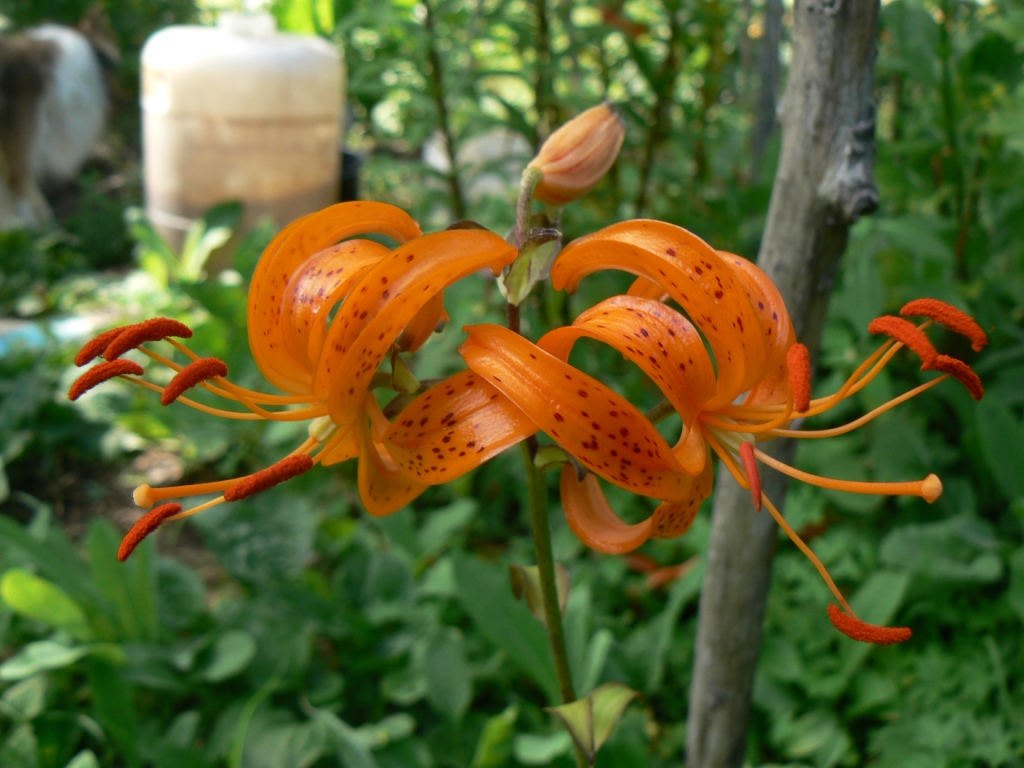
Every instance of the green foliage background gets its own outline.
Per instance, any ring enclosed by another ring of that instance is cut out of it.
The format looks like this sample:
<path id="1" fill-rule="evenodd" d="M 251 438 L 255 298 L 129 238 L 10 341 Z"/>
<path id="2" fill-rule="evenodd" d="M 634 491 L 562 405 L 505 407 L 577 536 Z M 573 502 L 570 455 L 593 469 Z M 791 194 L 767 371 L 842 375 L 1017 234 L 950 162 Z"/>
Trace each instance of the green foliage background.
<path id="1" fill-rule="evenodd" d="M 114 307 L 124 321 L 160 313 L 185 318 L 196 330 L 195 349 L 223 357 L 244 385 L 260 382 L 244 344 L 245 279 L 270 231 L 256 230 L 237 252 L 237 275 L 208 280 L 194 267 L 238 211 L 215 211 L 181 262 L 137 215 L 109 202 L 95 178 L 81 181 L 91 213 L 50 232 L 0 235 L 0 304 L 6 317 L 31 321 L 0 339 L 0 763 L 11 768 L 89 768 L 96 766 L 392 767 L 570 765 L 568 739 L 543 709 L 554 693 L 543 629 L 508 590 L 507 564 L 532 562 L 517 455 L 503 456 L 392 517 L 371 521 L 358 509 L 351 466 L 316 472 L 249 501 L 209 511 L 143 545 L 125 567 L 113 558 L 120 532 L 93 513 L 126 505 L 135 457 L 159 450 L 183 456 L 188 480 L 228 476 L 267 465 L 295 442 L 300 428 L 221 423 L 114 384 L 72 407 L 64 399 L 76 331 L 60 319 Z M 974 362 L 987 387 L 980 405 L 953 383 L 936 388 L 849 436 L 803 445 L 797 464 L 810 471 L 884 481 L 940 474 L 947 490 L 938 502 L 843 495 L 794 484 L 785 508 L 866 620 L 913 626 L 914 640 L 892 649 L 854 644 L 831 630 L 820 577 L 794 548 L 780 541 L 757 681 L 748 757 L 751 765 L 915 767 L 1024 766 L 1024 227 L 1024 8 L 1019 1 L 891 0 L 883 8 L 877 89 L 879 211 L 855 226 L 831 307 L 814 391 L 832 391 L 876 345 L 865 330 L 870 319 L 918 296 L 934 296 L 966 309 L 990 332 L 991 346 L 975 358 L 959 339 L 937 334 L 937 346 Z M 778 136 L 754 157 L 766 10 L 761 2 L 430 1 L 294 3 L 273 6 L 285 27 L 325 35 L 343 46 L 349 71 L 350 147 L 363 155 L 363 196 L 401 205 L 432 229 L 465 215 L 502 232 L 512 223 L 516 161 L 506 190 L 475 197 L 473 181 L 508 171 L 505 162 L 475 163 L 464 155 L 454 175 L 423 163 L 422 146 L 442 131 L 456 150 L 497 128 L 520 134 L 528 148 L 559 122 L 606 97 L 618 103 L 629 128 L 623 154 L 607 180 L 564 214 L 567 238 L 638 214 L 678 222 L 719 247 L 754 256 L 767 207 Z M 583 693 L 605 681 L 621 681 L 642 693 L 597 759 L 602 768 L 679 765 L 684 747 L 696 614 L 708 533 L 706 514 L 682 540 L 646 544 L 640 558 L 608 557 L 585 551 L 557 517 L 554 546 L 574 579 L 565 621 L 575 676 Z M 159 24 L 210 16 L 214 8 L 107 0 L 106 8 L 124 53 L 127 88 L 135 81 L 138 45 Z M 925 379 L 908 355 L 816 427 L 847 421 Z M 594 278 L 579 296 L 541 295 L 525 308 L 526 323 L 560 322 L 622 283 Z M 579 361 L 646 407 L 657 400 L 651 385 L 614 355 L 594 346 Z M 451 328 L 500 316 L 497 296 L 470 282 L 448 292 Z M 85 5 L 0 3 L 0 12 L 20 26 L 47 17 L 73 22 Z M 456 333 L 434 341 L 418 375 L 438 376 L 459 341 Z M 652 585 L 646 570 L 687 562 L 695 567 L 665 588 Z M 644 514 L 643 501 L 613 492 L 611 501 L 625 516 Z M 130 176 L 134 135 L 120 134 Z M 196 557 L 195 532 L 213 558 Z"/>

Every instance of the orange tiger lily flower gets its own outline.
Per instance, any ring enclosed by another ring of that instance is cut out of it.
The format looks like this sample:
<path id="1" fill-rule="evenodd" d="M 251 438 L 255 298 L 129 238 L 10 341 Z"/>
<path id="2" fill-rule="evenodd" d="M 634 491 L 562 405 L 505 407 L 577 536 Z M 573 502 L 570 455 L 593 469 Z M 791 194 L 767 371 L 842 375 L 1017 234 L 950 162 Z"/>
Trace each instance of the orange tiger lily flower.
<path id="1" fill-rule="evenodd" d="M 254 273 L 248 300 L 249 342 L 255 361 L 267 380 L 287 394 L 264 394 L 231 383 L 225 363 L 215 358 L 201 358 L 176 339 L 191 337 L 191 330 L 177 321 L 161 318 L 107 332 L 87 343 L 75 361 L 82 366 L 101 354 L 108 360 L 83 373 L 69 393 L 73 400 L 101 381 L 117 376 L 160 393 L 163 405 L 178 402 L 216 416 L 247 420 L 310 421 L 309 438 L 279 462 L 248 477 L 157 489 L 144 484 L 134 491 L 137 504 L 146 508 L 158 504 L 126 537 L 121 559 L 163 521 L 182 518 L 222 502 L 241 499 L 309 470 L 317 464 L 329 465 L 359 456 L 358 484 L 362 501 L 369 514 L 382 515 L 398 510 L 431 484 L 452 480 L 536 429 L 521 413 L 505 414 L 503 424 L 516 426 L 494 437 L 485 427 L 486 445 L 468 436 L 478 423 L 501 422 L 503 413 L 515 410 L 473 375 L 459 374 L 429 388 L 399 413 L 394 425 L 385 418 L 372 392 L 378 367 L 387 356 L 417 349 L 446 318 L 442 290 L 453 282 L 487 267 L 496 273 L 513 261 L 517 252 L 500 237 L 483 229 L 461 229 L 422 235 L 416 222 L 400 209 L 382 203 L 355 202 L 336 205 L 296 221 L 279 233 L 263 254 Z M 176 373 L 166 387 L 144 380 L 139 364 L 117 358 L 134 348 Z M 196 386 L 237 406 L 222 410 L 182 395 Z M 219 493 L 213 500 L 184 511 L 170 499 Z M 184 365 L 146 346 L 163 340 L 188 360 Z M 387 236 L 400 243 L 394 250 L 358 236 L 373 233 Z"/>
<path id="2" fill-rule="evenodd" d="M 834 395 L 811 400 L 809 356 L 799 343 L 780 293 L 764 273 L 750 261 L 714 249 L 684 229 L 657 221 L 633 221 L 615 225 L 570 243 L 555 260 L 551 274 L 554 288 L 574 290 L 584 276 L 602 269 L 617 269 L 638 275 L 627 295 L 612 297 L 583 312 L 570 327 L 552 330 L 534 344 L 498 326 L 473 326 L 461 351 L 469 367 L 508 398 L 589 472 L 581 481 L 574 467 L 564 467 L 560 487 L 567 521 L 583 542 L 600 551 L 619 554 L 634 549 L 650 538 L 684 534 L 712 487 L 709 448 L 743 487 L 751 489 L 755 508 L 764 505 L 791 539 L 811 559 L 843 608 L 828 611 L 836 627 L 853 638 L 879 643 L 899 642 L 911 636 L 906 628 L 873 627 L 857 619 L 819 560 L 761 490 L 758 463 L 763 463 L 797 479 L 823 487 L 858 493 L 919 496 L 932 503 L 943 490 L 937 476 L 897 483 L 856 482 L 815 476 L 788 466 L 757 449 L 757 442 L 776 437 L 821 438 L 845 433 L 952 376 L 961 381 L 976 399 L 984 393 L 980 381 L 966 363 L 937 353 L 923 332 L 933 320 L 969 337 L 977 350 L 985 345 L 985 333 L 968 315 L 930 298 L 907 304 L 903 314 L 927 318 L 919 327 L 897 317 L 878 318 L 869 330 L 891 336 Z M 609 344 L 644 371 L 683 420 L 680 441 L 671 447 L 637 408 L 602 383 L 567 363 L 574 342 L 583 336 Z M 865 387 L 904 345 L 921 355 L 924 369 L 942 374 L 845 426 L 824 430 L 790 429 L 792 419 L 822 413 Z M 631 526 L 618 517 L 608 503 L 596 477 L 662 502 L 648 520 Z"/>

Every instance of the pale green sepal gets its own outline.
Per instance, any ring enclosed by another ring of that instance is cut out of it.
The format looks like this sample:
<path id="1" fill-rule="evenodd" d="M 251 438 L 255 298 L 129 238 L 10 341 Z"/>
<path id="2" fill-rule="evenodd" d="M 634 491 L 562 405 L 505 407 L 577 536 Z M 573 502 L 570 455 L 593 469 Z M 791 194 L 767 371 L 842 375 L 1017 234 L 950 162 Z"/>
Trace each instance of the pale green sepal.
<path id="1" fill-rule="evenodd" d="M 537 469 L 543 472 L 549 469 L 557 467 L 567 463 L 572 463 L 572 459 L 561 446 L 553 444 L 550 444 L 539 447 L 534 457 L 534 464 Z"/>
<path id="2" fill-rule="evenodd" d="M 575 743 L 584 755 L 591 766 L 595 763 L 597 753 L 610 736 L 629 702 L 638 694 L 620 682 L 610 682 L 600 686 L 585 697 L 576 701 L 556 707 L 548 708 L 562 723 Z"/>
<path id="3" fill-rule="evenodd" d="M 391 384 L 393 389 L 397 392 L 405 394 L 411 394 L 419 391 L 421 384 L 401 357 L 397 350 L 394 350 L 391 357 L 392 371 L 392 377 Z"/>
<path id="4" fill-rule="evenodd" d="M 545 622 L 540 575 L 538 566 L 525 566 L 513 564 L 509 566 L 509 574 L 513 593 L 517 600 L 524 600 L 531 613 L 541 622 Z M 555 580 L 560 612 L 564 613 L 567 603 L 571 581 L 569 573 L 563 565 L 555 563 Z"/>
<path id="5" fill-rule="evenodd" d="M 498 281 L 500 290 L 508 302 L 517 306 L 523 302 L 536 284 L 549 276 L 552 263 L 560 250 L 561 242 L 561 234 L 559 230 L 551 228 L 531 229 L 520 250 L 519 254 L 508 270 Z"/>

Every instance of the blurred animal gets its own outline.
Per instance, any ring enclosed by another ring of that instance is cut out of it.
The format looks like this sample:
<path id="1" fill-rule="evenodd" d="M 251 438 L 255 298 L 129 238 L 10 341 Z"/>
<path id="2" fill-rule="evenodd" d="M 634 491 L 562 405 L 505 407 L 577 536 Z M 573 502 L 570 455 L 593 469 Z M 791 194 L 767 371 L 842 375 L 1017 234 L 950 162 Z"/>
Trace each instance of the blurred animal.
<path id="1" fill-rule="evenodd" d="M 93 151 L 105 128 L 113 84 L 112 71 L 120 59 L 101 8 L 89 12 L 78 29 L 51 23 L 0 38 L 0 229 L 38 226 L 52 216 L 40 185 L 72 180 Z"/>

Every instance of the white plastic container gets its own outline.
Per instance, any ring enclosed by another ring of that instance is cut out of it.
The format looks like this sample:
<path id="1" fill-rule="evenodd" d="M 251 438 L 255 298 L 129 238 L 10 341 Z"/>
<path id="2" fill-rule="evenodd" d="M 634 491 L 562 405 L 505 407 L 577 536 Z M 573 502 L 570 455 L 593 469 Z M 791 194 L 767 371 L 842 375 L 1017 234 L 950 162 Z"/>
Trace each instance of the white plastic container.
<path id="1" fill-rule="evenodd" d="M 219 27 L 171 26 L 152 35 L 142 50 L 143 155 L 147 215 L 177 249 L 193 220 L 211 206 L 229 200 L 240 200 L 246 205 L 245 226 L 267 213 L 280 225 L 337 201 L 344 84 L 343 62 L 337 49 L 322 39 L 278 32 L 270 14 L 222 14 Z"/>

